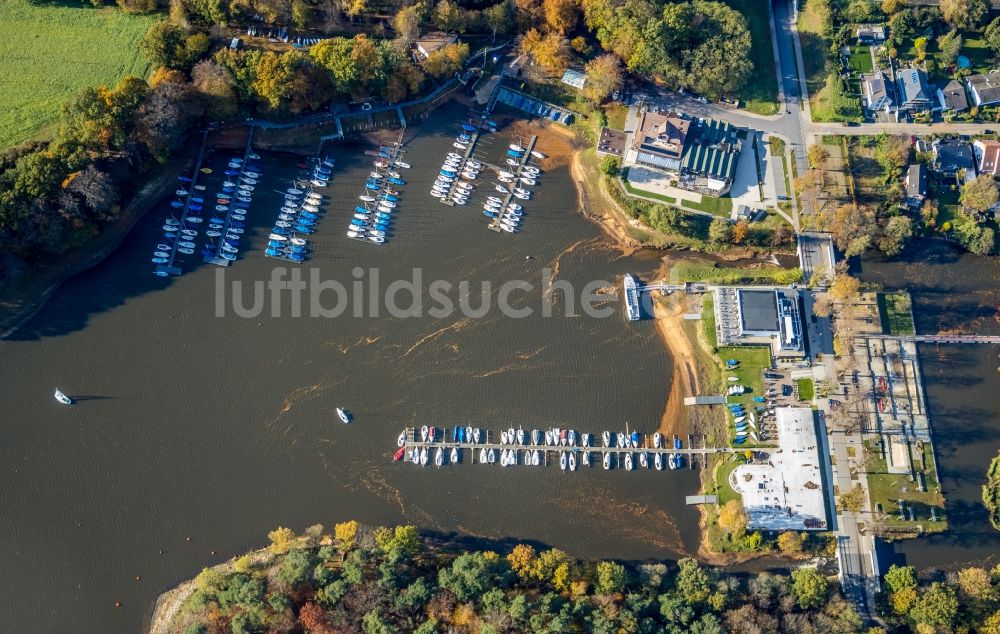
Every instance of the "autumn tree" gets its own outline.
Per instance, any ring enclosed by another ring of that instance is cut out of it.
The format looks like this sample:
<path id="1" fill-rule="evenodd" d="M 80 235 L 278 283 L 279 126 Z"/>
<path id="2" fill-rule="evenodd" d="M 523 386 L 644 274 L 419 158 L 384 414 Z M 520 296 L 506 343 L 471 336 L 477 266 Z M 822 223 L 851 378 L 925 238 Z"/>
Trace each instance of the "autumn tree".
<path id="1" fill-rule="evenodd" d="M 296 535 L 290 528 L 280 527 L 268 533 L 268 538 L 270 541 L 269 550 L 273 553 L 278 555 L 287 553 L 293 546 L 296 539 Z"/>
<path id="2" fill-rule="evenodd" d="M 346 522 L 336 524 L 334 528 L 334 536 L 336 540 L 344 551 L 353 547 L 357 538 L 358 530 L 358 525 L 357 521 L 351 520 Z"/>
<path id="3" fill-rule="evenodd" d="M 440 0 L 435 7 L 433 16 L 434 24 L 443 31 L 450 32 L 460 30 L 463 24 L 461 11 L 457 4 L 448 0 Z"/>
<path id="4" fill-rule="evenodd" d="M 511 0 L 505 0 L 484 9 L 484 18 L 487 25 L 492 31 L 494 39 L 497 33 L 505 33 L 511 30 L 513 25 L 514 5 Z"/>
<path id="5" fill-rule="evenodd" d="M 944 20 L 957 29 L 965 31 L 974 31 L 978 29 L 988 14 L 989 9 L 987 0 L 940 0 L 940 9 Z"/>
<path id="6" fill-rule="evenodd" d="M 543 0 L 543 8 L 546 24 L 549 30 L 564 35 L 568 32 L 573 29 L 578 19 L 578 8 L 576 0 Z"/>
<path id="7" fill-rule="evenodd" d="M 746 219 L 742 219 L 733 226 L 732 237 L 732 243 L 738 245 L 743 243 L 748 235 L 750 230 L 749 224 Z"/>
<path id="8" fill-rule="evenodd" d="M 935 582 L 927 589 L 920 593 L 915 603 L 909 613 L 910 620 L 918 626 L 929 626 L 933 628 L 943 628 L 950 629 L 954 623 L 959 604 L 954 589 L 939 582 Z"/>
<path id="9" fill-rule="evenodd" d="M 396 14 L 393 19 L 393 27 L 399 35 L 401 39 L 408 43 L 416 40 L 419 34 L 419 27 L 421 19 L 420 10 L 418 5 L 408 5 L 401 8 Z"/>
<path id="10" fill-rule="evenodd" d="M 815 169 L 824 169 L 828 160 L 830 159 L 830 152 L 825 146 L 819 143 L 814 143 L 808 147 L 807 154 L 807 158 L 810 168 Z"/>
<path id="11" fill-rule="evenodd" d="M 803 550 L 805 539 L 803 533 L 792 531 L 784 531 L 777 536 L 777 545 L 783 554 L 790 555 L 800 554 Z"/>
<path id="12" fill-rule="evenodd" d="M 982 174 L 963 185 L 960 196 L 960 201 L 965 213 L 980 213 L 986 211 L 998 202 L 998 191 L 993 178 L 990 174 Z"/>
<path id="13" fill-rule="evenodd" d="M 439 78 L 453 75 L 461 69 L 469 54 L 469 45 L 465 43 L 454 43 L 445 46 L 434 52 L 425 60 L 424 67 L 427 73 L 433 77 Z"/>
<path id="14" fill-rule="evenodd" d="M 623 68 L 620 60 L 615 54 L 607 54 L 596 57 L 585 66 L 586 81 L 583 88 L 583 94 L 594 103 L 601 103 L 612 93 L 621 89 L 623 82 Z"/>
<path id="15" fill-rule="evenodd" d="M 531 29 L 523 37 L 521 43 L 521 50 L 531 56 L 538 65 L 546 72 L 552 75 L 560 75 L 568 67 L 570 59 L 568 41 L 555 31 L 544 36 L 536 29 Z"/>
<path id="16" fill-rule="evenodd" d="M 825 209 L 820 213 L 818 218 L 820 226 L 831 233 L 835 243 L 848 257 L 856 256 L 865 252 L 872 244 L 878 232 L 875 212 L 869 207 L 849 203 Z"/>
<path id="17" fill-rule="evenodd" d="M 734 537 L 740 537 L 745 533 L 748 523 L 748 517 L 740 501 L 736 500 L 730 500 L 719 509 L 718 523 L 721 528 Z"/>
<path id="18" fill-rule="evenodd" d="M 913 233 L 912 224 L 910 218 L 904 215 L 897 215 L 889 219 L 884 228 L 882 234 L 878 240 L 878 248 L 884 253 L 889 256 L 894 256 L 900 253 Z"/>
<path id="19" fill-rule="evenodd" d="M 839 272 L 835 274 L 833 281 L 830 286 L 828 293 L 833 300 L 843 303 L 854 304 L 860 300 L 860 281 L 846 273 Z"/>

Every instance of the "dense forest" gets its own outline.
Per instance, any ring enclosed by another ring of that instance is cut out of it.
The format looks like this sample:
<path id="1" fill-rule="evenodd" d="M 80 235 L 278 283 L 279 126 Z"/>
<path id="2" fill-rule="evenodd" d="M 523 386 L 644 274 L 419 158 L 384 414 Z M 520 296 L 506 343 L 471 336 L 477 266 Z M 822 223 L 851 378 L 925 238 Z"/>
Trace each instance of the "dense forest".
<path id="1" fill-rule="evenodd" d="M 838 591 L 839 585 L 813 567 L 796 568 L 789 574 L 731 575 L 684 558 L 675 564 L 576 561 L 563 551 L 518 544 L 507 552 L 453 549 L 439 545 L 410 526 L 370 529 L 345 521 L 328 534 L 318 524 L 299 536 L 284 527 L 271 532 L 269 548 L 237 559 L 229 565 L 202 571 L 167 631 L 179 634 L 302 633 L 306 634 L 420 632 L 535 633 L 560 632 L 635 633 L 671 632 L 700 634 L 843 633 L 883 634 L 885 628 L 867 626 Z M 919 582 L 912 567 L 892 567 L 886 576 L 881 609 L 888 626 L 904 631 L 1000 633 L 1000 569 L 968 568 L 929 582 Z"/>

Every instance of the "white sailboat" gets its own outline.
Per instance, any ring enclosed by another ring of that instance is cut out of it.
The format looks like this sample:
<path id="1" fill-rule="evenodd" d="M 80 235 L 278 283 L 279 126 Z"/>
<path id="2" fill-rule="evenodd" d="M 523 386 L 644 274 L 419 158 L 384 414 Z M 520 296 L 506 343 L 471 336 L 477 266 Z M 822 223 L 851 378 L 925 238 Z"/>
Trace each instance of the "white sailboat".
<path id="1" fill-rule="evenodd" d="M 74 402 L 72 398 L 63 393 L 60 389 L 56 388 L 54 392 L 54 398 L 60 403 L 64 405 L 70 406 L 74 404 Z"/>

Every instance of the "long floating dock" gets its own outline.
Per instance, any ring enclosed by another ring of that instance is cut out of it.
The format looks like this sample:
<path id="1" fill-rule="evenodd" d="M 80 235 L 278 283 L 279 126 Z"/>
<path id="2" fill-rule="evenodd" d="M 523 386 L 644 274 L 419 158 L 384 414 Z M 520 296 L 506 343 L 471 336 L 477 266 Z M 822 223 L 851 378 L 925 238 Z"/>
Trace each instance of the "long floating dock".
<path id="1" fill-rule="evenodd" d="M 519 179 L 524 167 L 531 158 L 531 153 L 535 146 L 537 141 L 537 135 L 533 135 L 530 140 L 515 170 L 515 182 L 510 184 L 509 191 L 504 197 L 502 208 L 506 210 L 514 196 L 513 190 L 519 186 Z M 489 229 L 497 232 L 502 232 L 499 219 L 500 213 L 497 218 L 492 219 L 488 226 Z"/>
<path id="2" fill-rule="evenodd" d="M 425 449 L 429 452 L 439 449 L 450 455 L 452 448 L 460 452 L 459 462 L 465 462 L 467 457 L 471 464 L 480 463 L 479 455 L 482 450 L 497 452 L 517 450 L 519 455 L 541 452 L 542 459 L 541 466 L 558 461 L 559 454 L 570 453 L 580 456 L 585 453 L 593 454 L 594 458 L 590 466 L 600 467 L 605 454 L 612 454 L 616 459 L 615 466 L 620 468 L 624 454 L 630 454 L 636 459 L 643 452 L 649 457 L 649 469 L 653 468 L 654 455 L 661 454 L 665 460 L 671 455 L 693 457 L 742 451 L 729 447 L 689 447 L 677 448 L 664 446 L 659 448 L 653 446 L 652 435 L 643 434 L 638 447 L 608 446 L 602 445 L 582 446 L 582 434 L 577 434 L 576 444 L 537 444 L 532 441 L 530 430 L 524 430 L 525 443 L 512 442 L 504 443 L 496 439 L 502 434 L 494 434 L 488 430 L 481 429 L 481 442 L 447 440 L 453 437 L 452 428 L 440 428 L 437 432 L 439 439 L 422 441 L 420 429 L 409 427 L 403 430 L 404 447 L 403 461 L 412 462 L 411 451 Z M 686 460 L 684 467 L 694 469 L 696 460 Z M 600 443 L 602 437 L 598 434 L 591 434 L 592 441 Z M 674 439 L 663 436 L 663 445 L 672 444 Z M 645 469 L 635 459 L 635 469 L 640 470 Z M 513 464 L 526 465 L 523 461 L 518 460 Z M 705 460 L 700 460 L 700 466 L 705 467 Z M 556 459 L 552 460 L 549 453 L 555 454 Z M 689 446 L 694 438 L 689 436 Z M 445 464 L 451 464 L 451 460 L 445 460 Z M 613 440 L 617 434 L 612 434 Z"/>

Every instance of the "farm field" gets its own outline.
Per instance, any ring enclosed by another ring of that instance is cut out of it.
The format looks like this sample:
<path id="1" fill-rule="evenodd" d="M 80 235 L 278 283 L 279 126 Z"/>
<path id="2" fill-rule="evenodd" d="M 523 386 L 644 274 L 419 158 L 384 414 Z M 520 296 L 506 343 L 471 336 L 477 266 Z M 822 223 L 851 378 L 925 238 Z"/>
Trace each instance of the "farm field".
<path id="1" fill-rule="evenodd" d="M 95 8 L 78 2 L 33 4 L 25 0 L 3 0 L 0 4 L 0 148 L 12 146 L 37 136 L 43 136 L 57 121 L 62 104 L 81 88 L 114 83 L 126 75 L 145 76 L 149 65 L 138 50 L 140 40 L 156 17 L 127 15 L 117 8 Z"/>

